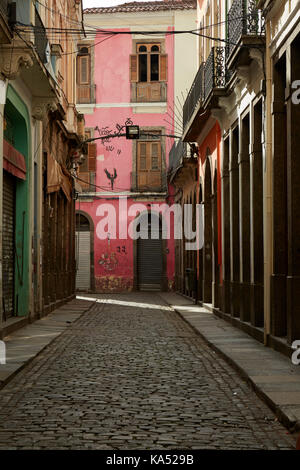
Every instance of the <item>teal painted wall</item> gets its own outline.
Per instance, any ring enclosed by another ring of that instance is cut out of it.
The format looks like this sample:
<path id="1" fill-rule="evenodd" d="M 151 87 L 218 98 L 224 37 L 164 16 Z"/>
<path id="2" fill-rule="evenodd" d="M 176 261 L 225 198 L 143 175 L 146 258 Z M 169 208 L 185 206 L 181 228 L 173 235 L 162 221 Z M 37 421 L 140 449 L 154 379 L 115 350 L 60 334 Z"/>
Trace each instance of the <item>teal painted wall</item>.
<path id="1" fill-rule="evenodd" d="M 30 256 L 30 216 L 31 172 L 31 132 L 30 119 L 27 107 L 21 98 L 10 84 L 8 87 L 5 111 L 8 115 L 13 125 L 13 131 L 14 147 L 25 156 L 27 173 L 26 173 L 26 181 L 16 178 L 16 219 L 15 236 L 17 256 L 15 258 L 15 312 L 19 316 L 26 316 L 29 312 L 29 294 L 30 282 L 29 278 Z"/>

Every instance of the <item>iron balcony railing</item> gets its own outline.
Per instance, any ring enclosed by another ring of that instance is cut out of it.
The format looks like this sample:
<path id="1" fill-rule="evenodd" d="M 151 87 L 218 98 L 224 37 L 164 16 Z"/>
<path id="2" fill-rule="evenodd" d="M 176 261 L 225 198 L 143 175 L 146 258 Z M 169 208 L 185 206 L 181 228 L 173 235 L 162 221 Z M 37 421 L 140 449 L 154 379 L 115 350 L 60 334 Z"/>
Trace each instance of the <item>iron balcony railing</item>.
<path id="1" fill-rule="evenodd" d="M 203 92 L 204 78 L 204 68 L 205 64 L 203 62 L 199 68 L 188 94 L 183 107 L 183 124 L 185 128 L 197 106 L 201 101 Z"/>
<path id="2" fill-rule="evenodd" d="M 173 173 L 181 164 L 182 162 L 184 157 L 187 157 L 187 143 L 180 140 L 181 141 L 174 142 L 169 154 L 169 169 L 168 171 L 169 175 Z"/>
<path id="3" fill-rule="evenodd" d="M 204 93 L 203 100 L 205 101 L 213 89 L 218 88 L 224 88 L 226 85 L 226 75 L 225 52 L 225 47 L 213 47 L 209 55 L 205 64 L 204 77 Z"/>
<path id="4" fill-rule="evenodd" d="M 46 31 L 40 16 L 36 7 L 35 8 L 35 25 L 34 29 L 35 43 L 35 47 L 40 59 L 41 60 L 43 64 L 47 62 L 46 53 L 46 48 L 48 43 L 48 39 L 46 33 Z"/>
<path id="5" fill-rule="evenodd" d="M 217 88 L 225 88 L 230 76 L 230 74 L 226 67 L 226 51 L 225 47 L 213 47 L 205 63 L 203 62 L 200 67 L 186 99 L 183 109 L 183 127 L 185 129 L 193 114 L 200 103 L 204 103 L 212 91 Z"/>
<path id="6" fill-rule="evenodd" d="M 257 9 L 257 0 L 234 0 L 232 5 L 227 15 L 228 32 L 227 37 L 228 43 L 226 55 L 228 59 L 239 42 L 242 36 L 261 36 L 265 34 L 265 25 L 261 10 Z"/>

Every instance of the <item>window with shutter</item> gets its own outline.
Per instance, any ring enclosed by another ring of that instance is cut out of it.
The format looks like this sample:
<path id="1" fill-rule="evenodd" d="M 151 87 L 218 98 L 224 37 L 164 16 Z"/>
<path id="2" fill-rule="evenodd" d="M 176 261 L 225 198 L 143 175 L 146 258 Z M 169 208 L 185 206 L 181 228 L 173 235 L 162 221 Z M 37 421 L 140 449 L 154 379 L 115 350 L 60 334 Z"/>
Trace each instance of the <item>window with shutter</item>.
<path id="1" fill-rule="evenodd" d="M 146 170 L 147 168 L 146 164 L 147 164 L 146 160 L 146 156 L 147 144 L 145 143 L 141 143 L 140 146 L 140 153 L 139 164 L 140 170 Z"/>
<path id="2" fill-rule="evenodd" d="M 162 182 L 161 173 L 161 141 L 159 140 L 154 142 L 150 141 L 137 143 L 137 182 L 139 190 L 154 190 L 159 191 L 161 188 L 161 180 Z"/>
<path id="3" fill-rule="evenodd" d="M 91 75 L 91 61 L 90 50 L 86 47 L 82 47 L 79 51 L 77 58 L 77 104 L 90 103 L 92 96 Z"/>
<path id="4" fill-rule="evenodd" d="M 95 142 L 93 142 L 88 144 L 88 153 L 79 168 L 79 179 L 80 177 L 79 183 L 82 188 L 83 192 L 90 192 L 94 190 L 93 183 L 94 183 L 96 168 L 96 164 L 97 146 Z M 90 130 L 85 130 L 85 138 L 88 139 L 92 137 Z"/>
<path id="5" fill-rule="evenodd" d="M 138 71 L 137 59 L 138 61 L 137 55 L 131 55 L 130 58 L 130 78 L 131 82 L 137 82 L 138 80 L 138 74 L 137 69 Z"/>
<path id="6" fill-rule="evenodd" d="M 159 168 L 159 144 L 157 143 L 151 143 L 151 169 L 154 170 L 158 170 Z"/>
<path id="7" fill-rule="evenodd" d="M 81 187 L 83 192 L 91 192 L 92 190 L 92 188 L 90 186 L 90 173 L 85 171 L 81 171 L 83 170 L 80 167 L 79 174 L 79 183 Z"/>
<path id="8" fill-rule="evenodd" d="M 130 57 L 130 81 L 137 84 L 133 87 L 134 92 L 132 96 L 133 101 L 142 102 L 155 102 L 164 101 L 166 96 L 167 68 L 167 55 L 161 53 L 162 49 L 162 43 L 152 43 L 136 43 L 136 54 L 132 54 Z"/>
<path id="9" fill-rule="evenodd" d="M 160 81 L 167 81 L 167 55 L 163 54 L 160 57 Z"/>
<path id="10" fill-rule="evenodd" d="M 96 170 L 96 159 L 97 147 L 96 143 L 89 143 L 88 146 L 88 170 L 91 172 L 95 172 Z"/>

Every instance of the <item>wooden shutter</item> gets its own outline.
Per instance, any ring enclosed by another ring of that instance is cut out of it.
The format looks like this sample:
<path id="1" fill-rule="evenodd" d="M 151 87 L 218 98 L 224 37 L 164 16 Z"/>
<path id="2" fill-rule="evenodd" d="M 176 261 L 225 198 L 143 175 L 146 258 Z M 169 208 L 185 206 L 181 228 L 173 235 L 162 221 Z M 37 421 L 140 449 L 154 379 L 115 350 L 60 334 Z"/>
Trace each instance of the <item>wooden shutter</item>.
<path id="1" fill-rule="evenodd" d="M 96 163 L 97 147 L 96 143 L 89 143 L 88 146 L 88 171 L 93 172 L 97 171 L 96 170 Z"/>
<path id="2" fill-rule="evenodd" d="M 77 59 L 77 74 L 78 72 L 77 78 L 78 84 L 86 84 L 86 85 L 90 83 L 90 73 L 89 66 L 90 58 L 87 54 L 86 56 L 78 56 Z"/>
<path id="3" fill-rule="evenodd" d="M 161 185 L 161 144 L 160 140 L 155 142 L 138 142 L 138 164 L 137 166 L 138 170 L 138 189 L 154 189 L 159 190 Z"/>
<path id="4" fill-rule="evenodd" d="M 166 54 L 162 54 L 160 57 L 160 81 L 164 81 L 165 82 L 167 81 L 168 67 L 168 63 L 167 56 Z"/>
<path id="5" fill-rule="evenodd" d="M 138 56 L 135 54 L 131 55 L 130 56 L 130 81 L 133 82 L 138 82 Z"/>
<path id="6" fill-rule="evenodd" d="M 139 162 L 139 169 L 142 170 L 147 170 L 147 160 L 146 156 L 147 152 L 147 144 L 145 143 L 140 143 L 140 147 Z"/>
<path id="7" fill-rule="evenodd" d="M 160 166 L 160 142 L 153 142 L 155 143 L 151 143 L 151 170 L 158 170 Z"/>
<path id="8" fill-rule="evenodd" d="M 83 192 L 91 192 L 93 191 L 93 187 L 90 186 L 90 173 L 88 172 L 83 172 L 79 170 L 79 178 L 78 182 L 81 187 Z"/>
<path id="9" fill-rule="evenodd" d="M 158 142 L 153 142 L 149 143 L 151 147 L 150 148 L 151 161 L 150 164 L 150 170 L 148 174 L 148 186 L 152 188 L 160 189 L 161 183 L 161 143 L 160 141 Z"/>
<path id="10" fill-rule="evenodd" d="M 80 105 L 80 103 L 89 103 L 91 99 L 91 94 L 90 71 L 90 56 L 88 55 L 80 56 L 80 54 L 77 58 L 77 101 Z"/>

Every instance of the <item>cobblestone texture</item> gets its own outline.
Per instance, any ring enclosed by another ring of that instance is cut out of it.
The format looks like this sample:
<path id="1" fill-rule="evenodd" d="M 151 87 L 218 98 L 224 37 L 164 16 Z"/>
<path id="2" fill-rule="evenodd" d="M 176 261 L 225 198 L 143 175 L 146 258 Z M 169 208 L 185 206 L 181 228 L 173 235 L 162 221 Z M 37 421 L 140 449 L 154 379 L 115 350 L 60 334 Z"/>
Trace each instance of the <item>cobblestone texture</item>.
<path id="1" fill-rule="evenodd" d="M 157 307 L 164 304 L 159 295 L 150 293 L 136 293 L 127 295 L 100 295 L 101 299 L 148 303 L 148 309 L 135 304 L 129 306 L 106 303 L 97 303 L 39 355 L 0 391 L 0 449 L 191 449 L 295 449 L 295 440 L 280 423 L 276 422 L 274 415 L 230 366 L 209 347 L 175 312 Z"/>

